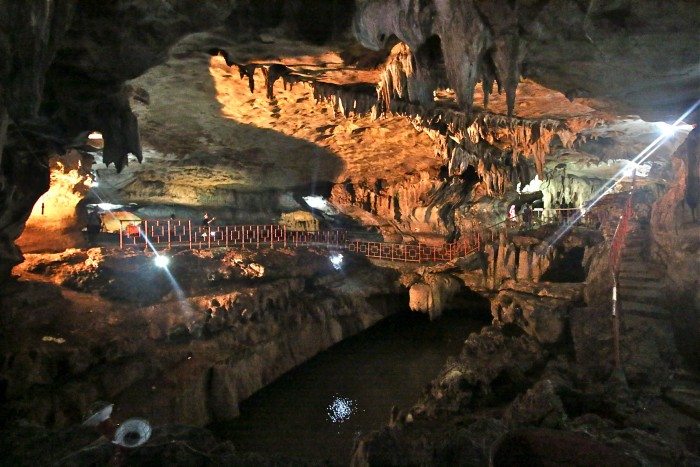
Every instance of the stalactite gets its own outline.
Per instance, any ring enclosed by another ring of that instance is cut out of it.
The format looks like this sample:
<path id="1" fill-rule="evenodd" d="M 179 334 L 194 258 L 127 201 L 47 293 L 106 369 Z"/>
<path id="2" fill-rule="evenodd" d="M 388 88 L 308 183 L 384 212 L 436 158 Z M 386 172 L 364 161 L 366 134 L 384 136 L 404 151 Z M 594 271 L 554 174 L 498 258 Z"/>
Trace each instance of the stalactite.
<path id="1" fill-rule="evenodd" d="M 273 64 L 268 67 L 262 67 L 263 73 L 265 80 L 266 90 L 266 94 L 268 99 L 274 99 L 274 84 L 279 78 L 283 78 L 288 77 L 292 74 L 292 70 L 286 66 L 281 64 Z"/>
<path id="2" fill-rule="evenodd" d="M 410 7 L 404 2 L 366 2 L 359 6 L 355 21 L 355 34 L 366 47 L 377 49 L 385 44 L 378 43 L 378 38 L 394 36 L 415 50 L 419 50 L 433 34 L 439 37 L 446 76 L 451 88 L 455 91 L 459 105 L 467 114 L 471 113 L 475 86 L 480 79 L 484 84 L 484 98 L 486 104 L 494 79 L 506 90 L 508 113 L 512 115 L 522 59 L 522 50 L 520 46 L 518 4 L 507 0 L 494 0 L 487 2 L 456 0 L 434 0 L 417 2 Z"/>
<path id="3" fill-rule="evenodd" d="M 373 112 L 377 105 L 377 101 L 374 88 L 373 86 L 364 84 L 352 85 L 345 85 L 345 86 L 327 82 L 313 81 L 312 84 L 314 98 L 316 102 L 326 102 L 332 105 L 334 112 L 339 113 L 347 117 L 351 114 L 360 115 L 368 114 Z"/>
<path id="4" fill-rule="evenodd" d="M 236 64 L 239 71 L 240 78 L 248 77 L 249 87 L 251 93 L 254 92 L 255 84 L 254 79 L 254 75 L 257 65 L 255 64 L 246 64 L 244 65 L 240 64 Z"/>

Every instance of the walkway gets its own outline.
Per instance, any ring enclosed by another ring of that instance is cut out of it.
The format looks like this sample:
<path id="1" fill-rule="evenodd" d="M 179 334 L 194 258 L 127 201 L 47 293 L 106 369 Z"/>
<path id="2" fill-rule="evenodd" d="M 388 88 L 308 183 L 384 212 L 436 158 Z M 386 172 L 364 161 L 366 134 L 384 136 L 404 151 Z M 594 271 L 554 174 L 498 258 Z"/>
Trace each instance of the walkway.
<path id="1" fill-rule="evenodd" d="M 133 247 L 145 248 L 147 244 L 156 249 L 161 248 L 183 247 L 197 249 L 268 246 L 291 247 L 320 246 L 331 248 L 345 249 L 368 257 L 391 261 L 424 263 L 435 262 L 448 262 L 456 258 L 465 256 L 479 250 L 482 243 L 481 235 L 477 233 L 469 235 L 458 242 L 435 245 L 375 242 L 348 238 L 353 235 L 344 230 L 292 231 L 283 226 L 274 224 L 262 225 L 247 225 L 203 226 L 194 224 L 191 220 L 139 220 L 137 225 L 132 221 L 120 220 L 119 244 L 120 248 Z"/>

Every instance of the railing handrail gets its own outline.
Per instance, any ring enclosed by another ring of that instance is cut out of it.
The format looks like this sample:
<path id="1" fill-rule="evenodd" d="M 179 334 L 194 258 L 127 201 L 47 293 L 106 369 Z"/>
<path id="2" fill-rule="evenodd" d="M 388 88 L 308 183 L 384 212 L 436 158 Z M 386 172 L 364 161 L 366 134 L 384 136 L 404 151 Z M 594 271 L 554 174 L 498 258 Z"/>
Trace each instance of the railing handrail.
<path id="1" fill-rule="evenodd" d="M 147 243 L 154 245 L 187 245 L 191 248 L 202 248 L 238 246 L 283 245 L 306 246 L 323 245 L 351 249 L 370 257 L 381 258 L 400 261 L 434 262 L 451 260 L 478 250 L 481 244 L 481 235 L 477 232 L 473 232 L 456 242 L 435 245 L 419 243 L 393 243 L 348 239 L 347 231 L 343 229 L 319 230 L 315 231 L 291 230 L 284 225 L 274 224 L 255 225 L 257 224 L 219 225 L 215 226 L 195 224 L 191 219 L 119 219 L 120 225 L 119 239 L 121 249 L 128 243 L 135 246 Z M 130 228 L 137 227 L 136 233 Z"/>
<path id="2" fill-rule="evenodd" d="M 632 215 L 632 204 L 633 190 L 629 192 L 625 206 L 612 238 L 610 250 L 610 260 L 612 279 L 612 332 L 613 342 L 612 357 L 615 370 L 622 371 L 622 366 L 620 348 L 620 301 L 618 295 L 618 284 L 621 255 L 629 229 L 629 221 Z"/>
<path id="3" fill-rule="evenodd" d="M 629 193 L 623 212 L 617 225 L 611 242 L 610 255 L 610 261 L 612 273 L 615 279 L 618 277 L 622 250 L 629 230 L 629 220 L 632 214 L 632 192 Z"/>

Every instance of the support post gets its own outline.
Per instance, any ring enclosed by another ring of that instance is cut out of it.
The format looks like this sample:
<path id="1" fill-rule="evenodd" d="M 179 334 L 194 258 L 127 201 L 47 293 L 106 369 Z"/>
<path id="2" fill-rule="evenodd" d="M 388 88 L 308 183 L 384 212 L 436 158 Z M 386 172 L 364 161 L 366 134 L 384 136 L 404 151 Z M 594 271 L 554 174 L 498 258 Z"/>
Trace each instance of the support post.
<path id="1" fill-rule="evenodd" d="M 229 240 L 229 227 L 227 224 L 225 227 L 225 236 L 226 234 L 225 243 L 225 247 L 228 248 Z"/>
<path id="2" fill-rule="evenodd" d="M 287 246 L 287 229 L 285 224 L 283 227 L 283 244 L 286 249 Z"/>
<path id="3" fill-rule="evenodd" d="M 119 237 L 120 249 L 123 249 L 124 245 L 123 236 L 123 221 L 121 220 L 119 220 L 120 227 L 119 228 Z"/>
<path id="4" fill-rule="evenodd" d="M 171 232 L 172 228 L 171 224 L 171 222 L 170 218 L 167 222 L 167 234 L 168 244 L 168 248 L 170 248 L 172 247 L 171 242 Z"/>
<path id="5" fill-rule="evenodd" d="M 192 223 L 190 218 L 188 221 L 188 227 L 189 241 L 189 245 L 190 251 L 192 248 Z"/>
<path id="6" fill-rule="evenodd" d="M 617 297 L 618 283 L 617 277 L 613 276 L 612 303 L 612 324 L 613 346 L 613 358 L 614 370 L 621 370 L 620 345 L 620 333 L 619 310 L 619 305 Z"/>

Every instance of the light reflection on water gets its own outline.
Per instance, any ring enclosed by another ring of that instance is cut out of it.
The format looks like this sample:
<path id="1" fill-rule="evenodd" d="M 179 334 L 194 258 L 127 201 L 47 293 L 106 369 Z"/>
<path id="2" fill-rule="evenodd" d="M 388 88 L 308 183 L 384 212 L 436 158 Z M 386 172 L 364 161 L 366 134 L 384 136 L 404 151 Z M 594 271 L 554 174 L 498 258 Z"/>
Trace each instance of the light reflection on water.
<path id="1" fill-rule="evenodd" d="M 424 314 L 406 313 L 388 318 L 367 331 L 340 343 L 286 374 L 270 385 L 255 394 L 241 405 L 241 417 L 231 422 L 212 427 L 222 436 L 233 441 L 240 451 L 253 451 L 319 460 L 330 460 L 333 464 L 348 465 L 354 441 L 362 434 L 379 428 L 388 422 L 392 405 L 405 409 L 415 403 L 425 387 L 438 373 L 449 355 L 458 354 L 468 334 L 481 328 L 484 323 L 467 317 L 464 313 L 452 312 L 431 323 Z"/>

